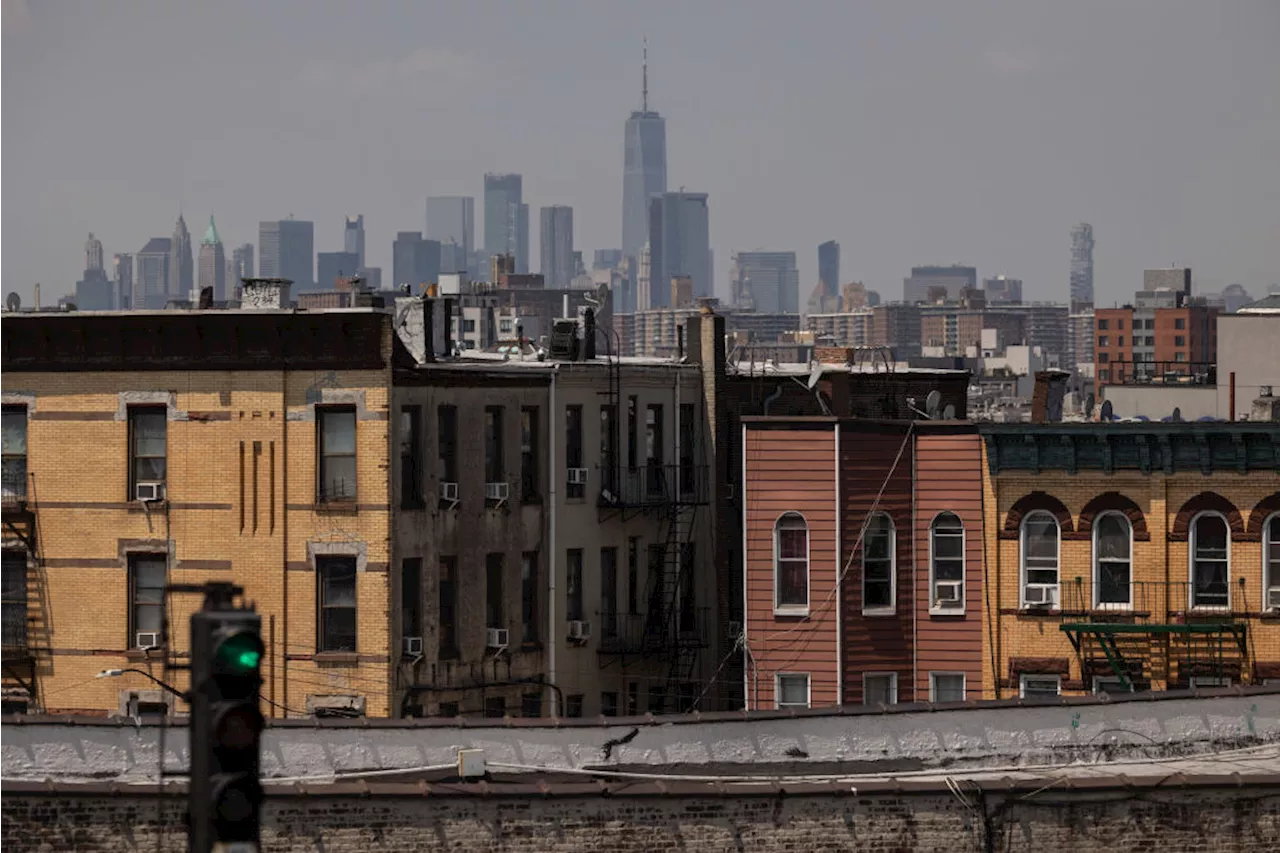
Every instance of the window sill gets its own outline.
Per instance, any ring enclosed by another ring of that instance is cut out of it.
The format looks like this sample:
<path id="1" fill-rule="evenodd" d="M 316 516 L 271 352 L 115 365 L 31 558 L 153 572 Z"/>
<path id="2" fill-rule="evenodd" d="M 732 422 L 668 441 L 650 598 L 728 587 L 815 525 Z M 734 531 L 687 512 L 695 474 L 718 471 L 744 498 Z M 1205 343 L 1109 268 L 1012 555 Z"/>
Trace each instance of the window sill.
<path id="1" fill-rule="evenodd" d="M 154 501 L 143 501 L 134 499 L 128 501 L 128 511 L 134 513 L 164 512 L 168 508 L 169 502 L 167 498 Z"/>
<path id="2" fill-rule="evenodd" d="M 124 655 L 127 660 L 135 662 L 158 661 L 162 661 L 166 659 L 167 651 L 167 647 L 161 646 L 157 646 L 146 650 L 136 648 L 132 648 L 125 651 Z"/>
<path id="3" fill-rule="evenodd" d="M 349 513 L 353 514 L 357 512 L 357 504 L 354 499 L 332 500 L 325 500 L 318 498 L 315 504 L 315 511 L 320 512 L 345 513 Z"/>
<path id="4" fill-rule="evenodd" d="M 796 618 L 807 617 L 810 615 L 810 609 L 808 605 L 783 605 L 774 607 L 774 615 L 778 617 Z"/>
<path id="5" fill-rule="evenodd" d="M 317 652 L 313 657 L 314 663 L 358 663 L 359 657 L 358 652 Z"/>
<path id="6" fill-rule="evenodd" d="M 929 612 L 930 616 L 963 616 L 967 613 L 965 607 L 930 607 Z"/>
<path id="7" fill-rule="evenodd" d="M 861 614 L 865 617 L 885 617 L 897 615 L 896 607 L 876 607 L 874 608 L 864 608 Z"/>

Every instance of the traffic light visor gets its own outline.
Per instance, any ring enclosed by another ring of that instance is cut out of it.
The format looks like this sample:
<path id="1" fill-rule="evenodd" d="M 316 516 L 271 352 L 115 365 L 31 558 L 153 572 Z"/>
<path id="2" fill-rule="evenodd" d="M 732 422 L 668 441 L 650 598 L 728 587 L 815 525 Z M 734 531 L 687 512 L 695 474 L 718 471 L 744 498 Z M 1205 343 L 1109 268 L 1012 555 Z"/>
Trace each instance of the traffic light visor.
<path id="1" fill-rule="evenodd" d="M 215 668 L 217 672 L 229 675 L 250 675 L 258 669 L 263 653 L 263 645 L 260 638 L 252 633 L 245 632 L 232 635 L 221 642 L 215 651 Z"/>

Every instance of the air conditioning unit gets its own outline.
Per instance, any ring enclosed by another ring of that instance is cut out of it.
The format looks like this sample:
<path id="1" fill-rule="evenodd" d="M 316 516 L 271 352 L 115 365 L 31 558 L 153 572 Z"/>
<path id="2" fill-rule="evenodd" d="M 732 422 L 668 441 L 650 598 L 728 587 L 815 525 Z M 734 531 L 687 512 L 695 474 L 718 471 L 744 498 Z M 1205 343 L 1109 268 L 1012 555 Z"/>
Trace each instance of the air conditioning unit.
<path id="1" fill-rule="evenodd" d="M 423 638 L 419 636 L 405 636 L 403 639 L 403 653 L 405 657 L 420 657 L 423 653 Z"/>
<path id="2" fill-rule="evenodd" d="M 459 487 L 457 482 L 439 482 L 439 500 L 455 502 L 459 501 Z"/>
<path id="3" fill-rule="evenodd" d="M 502 650 L 508 647 L 509 634 L 508 629 L 502 628 L 487 628 L 487 641 L 486 646 L 490 649 Z"/>
<path id="4" fill-rule="evenodd" d="M 1275 587 L 1269 587 L 1267 594 L 1267 605 L 1269 609 L 1280 609 L 1280 586 Z"/>
<path id="5" fill-rule="evenodd" d="M 135 484 L 135 499 L 139 501 L 150 502 L 161 501 L 164 497 L 164 483 L 155 481 L 144 481 Z"/>
<path id="6" fill-rule="evenodd" d="M 493 482 L 485 484 L 485 499 L 488 501 L 493 501 L 501 503 L 507 501 L 509 494 L 509 484 L 505 482 Z"/>
<path id="7" fill-rule="evenodd" d="M 1025 601 L 1029 606 L 1040 607 L 1049 607 L 1057 604 L 1058 598 L 1058 586 L 1050 584 L 1028 584 L 1025 591 Z"/>
<path id="8" fill-rule="evenodd" d="M 570 485 L 586 485 L 588 476 L 588 468 L 567 468 L 567 483 Z"/>
<path id="9" fill-rule="evenodd" d="M 963 581 L 937 581 L 934 585 L 934 606 L 953 606 L 961 603 Z"/>
<path id="10" fill-rule="evenodd" d="M 590 639 L 590 622 L 583 620 L 569 620 L 567 634 L 567 639 L 571 641 L 584 642 Z"/>
<path id="11" fill-rule="evenodd" d="M 135 636 L 135 648 L 144 649 L 159 648 L 159 634 L 156 632 L 137 632 Z"/>

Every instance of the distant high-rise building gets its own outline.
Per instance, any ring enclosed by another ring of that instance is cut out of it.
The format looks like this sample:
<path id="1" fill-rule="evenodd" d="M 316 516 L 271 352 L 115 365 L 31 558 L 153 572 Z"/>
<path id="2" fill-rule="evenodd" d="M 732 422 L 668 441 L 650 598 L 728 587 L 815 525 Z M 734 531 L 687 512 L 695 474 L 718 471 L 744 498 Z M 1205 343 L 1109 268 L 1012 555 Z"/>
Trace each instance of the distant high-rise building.
<path id="1" fill-rule="evenodd" d="M 314 282 L 314 226 L 312 222 L 288 219 L 261 222 L 259 227 L 258 260 L 260 277 L 288 279 L 293 282 L 293 293 L 311 290 Z"/>
<path id="2" fill-rule="evenodd" d="M 637 304 L 636 311 L 669 306 L 669 283 L 674 276 L 686 275 L 692 278 L 695 298 L 712 296 L 711 253 L 709 242 L 709 210 L 707 193 L 665 192 L 650 199 L 649 256 L 649 304 Z"/>
<path id="3" fill-rule="evenodd" d="M 648 109 L 647 58 L 647 45 L 646 41 L 642 66 L 642 101 L 640 110 L 632 112 L 625 125 L 622 233 L 622 254 L 638 260 L 642 248 L 651 238 L 651 222 L 649 201 L 652 197 L 667 192 L 667 182 L 665 121 L 659 113 Z"/>
<path id="4" fill-rule="evenodd" d="M 365 280 L 367 287 L 372 290 L 382 290 L 382 267 L 377 267 L 367 266 L 361 269 L 360 274 Z"/>
<path id="5" fill-rule="evenodd" d="M 609 248 L 607 249 L 595 249 L 593 257 L 593 269 L 616 269 L 620 264 L 623 257 L 623 252 L 619 249 Z"/>
<path id="6" fill-rule="evenodd" d="M 239 288 L 241 279 L 254 277 L 255 273 L 254 256 L 254 244 L 246 243 L 233 250 L 232 257 L 235 273 L 233 281 L 233 287 Z"/>
<path id="7" fill-rule="evenodd" d="M 127 310 L 132 307 L 133 275 L 133 255 L 128 253 L 120 253 L 113 256 L 113 280 L 115 285 L 116 301 L 116 307 L 121 310 Z"/>
<path id="8" fill-rule="evenodd" d="M 364 218 L 361 213 L 353 217 L 349 216 L 345 217 L 344 238 L 344 252 L 357 255 L 358 260 L 357 268 L 362 268 L 365 263 L 365 241 Z"/>
<path id="9" fill-rule="evenodd" d="M 487 255 L 509 254 L 515 258 L 517 273 L 528 273 L 528 207 L 523 203 L 522 176 L 518 174 L 486 173 L 484 177 L 484 248 Z"/>
<path id="10" fill-rule="evenodd" d="M 1002 275 L 991 278 L 983 279 L 983 289 L 986 295 L 986 304 L 1009 303 L 1020 304 L 1023 300 L 1022 290 L 1024 285 L 1020 279 L 1010 278 Z"/>
<path id="11" fill-rule="evenodd" d="M 439 241 L 424 239 L 420 232 L 398 232 L 393 245 L 393 289 L 397 289 L 408 284 L 415 295 L 421 292 L 421 286 L 437 282 L 441 270 L 441 245 Z"/>
<path id="12" fill-rule="evenodd" d="M 358 274 L 360 269 L 359 258 L 354 251 L 317 253 L 317 276 L 316 285 L 318 290 L 330 290 L 334 289 L 339 278 L 350 278 Z"/>
<path id="13" fill-rule="evenodd" d="M 1094 281 L 1093 258 L 1094 240 L 1092 226 L 1087 223 L 1080 223 L 1071 228 L 1070 300 L 1070 309 L 1072 313 L 1084 312 L 1094 307 Z"/>
<path id="14" fill-rule="evenodd" d="M 447 268 L 453 271 L 465 271 L 468 267 L 470 255 L 475 251 L 474 232 L 474 201 L 472 197 L 451 196 L 427 197 L 426 204 L 426 231 L 425 238 L 439 242 L 443 247 L 456 246 L 456 261 Z"/>
<path id="15" fill-rule="evenodd" d="M 946 291 L 947 302 L 959 301 L 961 293 L 968 289 L 976 290 L 978 286 L 978 269 L 954 264 L 948 267 L 911 267 L 911 277 L 902 280 L 902 302 L 928 302 L 930 289 L 941 288 Z"/>
<path id="16" fill-rule="evenodd" d="M 85 246 L 85 271 L 93 270 L 100 271 L 104 271 L 104 256 L 102 243 L 90 231 Z"/>
<path id="17" fill-rule="evenodd" d="M 212 288 L 214 301 L 223 301 L 227 298 L 226 291 L 226 271 L 227 267 L 223 244 L 217 231 L 213 216 L 211 215 L 207 229 L 201 241 L 199 257 L 199 289 Z"/>
<path id="18" fill-rule="evenodd" d="M 164 237 L 151 239 L 135 257 L 135 265 L 133 287 L 130 304 L 133 309 L 164 309 L 167 299 L 171 258 L 171 238 Z"/>
<path id="19" fill-rule="evenodd" d="M 819 279 L 808 300 L 807 311 L 813 313 L 833 312 L 840 310 L 841 296 L 839 277 L 840 253 L 837 241 L 828 241 L 818 245 L 818 261 Z"/>
<path id="20" fill-rule="evenodd" d="M 541 255 L 541 268 L 546 288 L 568 288 L 577 271 L 574 269 L 573 232 L 573 208 L 569 206 L 558 205 L 541 208 L 540 215 Z"/>
<path id="21" fill-rule="evenodd" d="M 749 307 L 759 313 L 799 313 L 799 276 L 795 252 L 738 252 L 734 260 L 733 285 L 735 307 L 744 308 Z"/>
<path id="22" fill-rule="evenodd" d="M 181 213 L 176 223 L 170 245 L 171 256 L 169 266 L 169 278 L 166 295 L 171 299 L 184 300 L 189 298 L 195 283 L 193 252 L 190 234 Z"/>

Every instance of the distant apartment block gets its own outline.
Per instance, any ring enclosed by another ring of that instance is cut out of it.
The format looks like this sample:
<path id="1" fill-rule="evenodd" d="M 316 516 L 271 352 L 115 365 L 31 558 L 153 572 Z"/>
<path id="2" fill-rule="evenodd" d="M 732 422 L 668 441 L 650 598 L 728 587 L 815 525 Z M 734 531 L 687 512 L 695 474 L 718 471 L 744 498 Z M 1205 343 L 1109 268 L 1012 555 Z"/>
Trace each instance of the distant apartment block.
<path id="1" fill-rule="evenodd" d="M 958 301 L 966 290 L 977 289 L 977 269 L 970 266 L 952 265 L 950 266 L 924 266 L 912 268 L 910 277 L 904 279 L 904 301 L 909 303 L 931 301 L 938 301 L 939 294 L 943 301 Z"/>
<path id="2" fill-rule="evenodd" d="M 862 309 L 849 312 L 807 315 L 807 327 L 815 335 L 815 343 L 847 347 L 860 347 L 867 346 L 870 339 L 874 313 L 871 309 Z"/>
<path id="3" fill-rule="evenodd" d="M 990 278 L 983 279 L 983 290 L 986 295 L 986 304 L 1009 303 L 1021 303 L 1023 299 L 1023 283 L 1021 279 L 1009 278 L 1003 275 Z"/>

